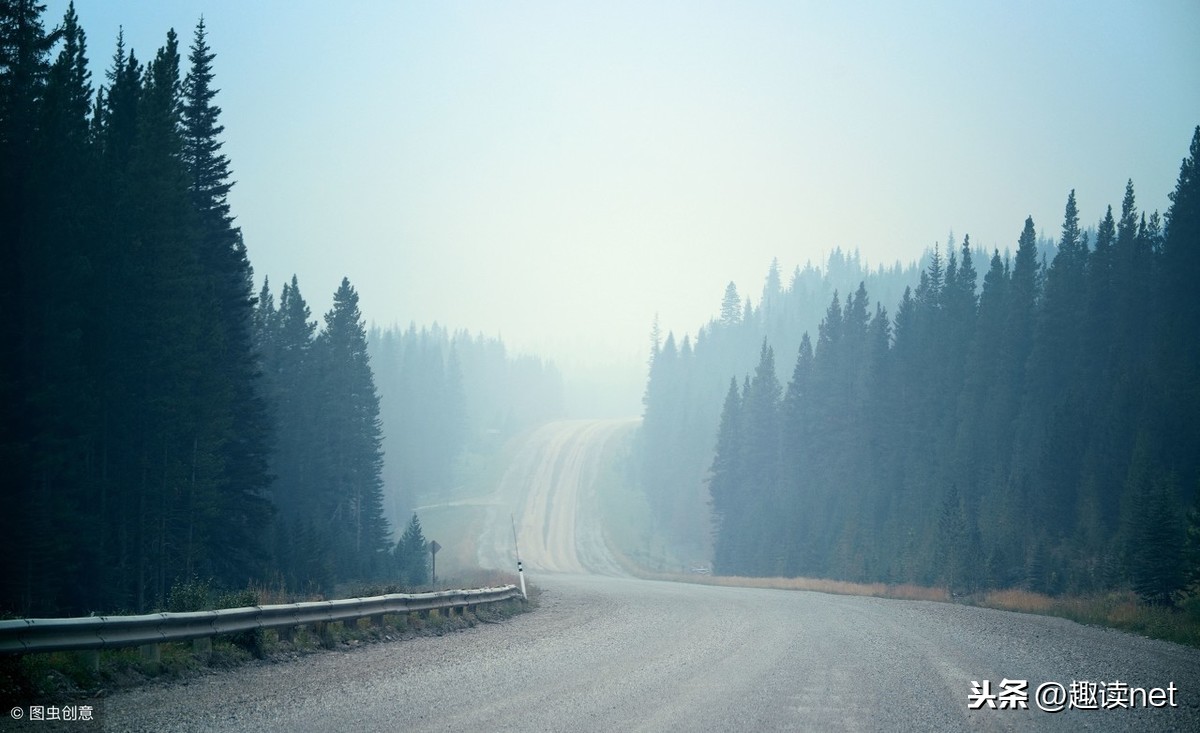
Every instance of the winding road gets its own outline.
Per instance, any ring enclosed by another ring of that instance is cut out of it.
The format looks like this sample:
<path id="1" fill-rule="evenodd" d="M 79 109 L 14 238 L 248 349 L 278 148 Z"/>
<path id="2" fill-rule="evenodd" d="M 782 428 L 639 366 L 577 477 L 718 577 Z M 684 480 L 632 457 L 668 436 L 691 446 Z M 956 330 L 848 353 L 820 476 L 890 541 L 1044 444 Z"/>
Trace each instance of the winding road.
<path id="1" fill-rule="evenodd" d="M 423 638 L 246 667 L 171 686 L 133 690 L 104 700 L 105 728 L 115 731 L 324 731 L 467 730 L 542 731 L 915 730 L 1200 730 L 1200 650 L 1062 620 L 947 604 L 658 582 L 625 577 L 606 550 L 593 510 L 595 480 L 606 446 L 636 424 L 629 421 L 554 422 L 531 434 L 487 504 L 494 507 L 478 549 L 482 563 L 511 569 L 513 529 L 509 514 L 515 515 L 520 546 L 531 580 L 544 590 L 540 609 L 499 624 L 481 626 L 444 638 Z M 1130 688 L 1173 690 L 1174 707 L 1040 710 L 1035 690 L 1075 686 L 1077 702 L 1088 704 L 1088 683 L 1119 682 Z M 981 709 L 968 707 L 972 693 Z"/>
<path id="2" fill-rule="evenodd" d="M 481 566 L 512 570 L 515 556 L 510 518 L 503 516 L 503 510 L 510 509 L 514 512 L 521 557 L 529 571 L 625 576 L 605 546 L 596 508 L 595 483 L 605 451 L 610 441 L 636 427 L 638 420 L 559 420 L 543 426 L 527 438 L 504 475 L 489 505 L 490 513 L 480 545 L 479 562 Z"/>

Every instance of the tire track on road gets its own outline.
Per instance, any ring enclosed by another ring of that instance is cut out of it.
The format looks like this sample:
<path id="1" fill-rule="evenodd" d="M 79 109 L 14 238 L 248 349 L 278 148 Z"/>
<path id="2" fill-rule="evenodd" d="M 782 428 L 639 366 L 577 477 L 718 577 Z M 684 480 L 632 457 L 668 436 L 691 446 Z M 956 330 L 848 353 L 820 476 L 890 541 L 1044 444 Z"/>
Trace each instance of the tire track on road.
<path id="1" fill-rule="evenodd" d="M 495 493 L 496 509 L 490 512 L 488 527 L 480 544 L 480 565 L 509 569 L 515 562 L 510 525 L 500 511 L 510 506 L 516 524 L 522 559 L 528 568 L 544 572 L 582 574 L 625 575 L 605 546 L 599 514 L 596 482 L 601 473 L 605 451 L 611 440 L 636 425 L 637 420 L 571 420 L 549 423 L 531 433 L 503 477 Z"/>

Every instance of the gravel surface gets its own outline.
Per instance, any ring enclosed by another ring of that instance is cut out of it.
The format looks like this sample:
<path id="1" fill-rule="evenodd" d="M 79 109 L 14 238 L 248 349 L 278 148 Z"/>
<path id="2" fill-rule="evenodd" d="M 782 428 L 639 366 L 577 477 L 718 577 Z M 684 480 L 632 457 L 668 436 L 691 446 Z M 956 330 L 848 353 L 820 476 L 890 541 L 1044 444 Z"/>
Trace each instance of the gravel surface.
<path id="1" fill-rule="evenodd" d="M 251 665 L 179 684 L 124 691 L 97 703 L 107 731 L 655 731 L 812 730 L 816 731 L 1097 730 L 1200 731 L 1200 650 L 1052 618 L 946 604 L 828 595 L 809 592 L 692 585 L 620 578 L 586 509 L 603 444 L 631 426 L 628 421 L 570 421 L 536 430 L 499 486 L 492 504 L 512 506 L 532 580 L 545 590 L 537 611 L 442 637 L 426 637 Z M 1116 682 L 1144 688 L 1175 687 L 1175 708 L 1041 711 L 1033 696 L 1042 683 Z M 967 709 L 973 681 L 987 681 L 996 693 L 1003 680 L 1027 680 L 1028 709 Z M 508 568 L 513 530 L 505 509 L 480 544 L 480 558 Z"/>
<path id="2" fill-rule="evenodd" d="M 1200 651 L 1058 619 L 943 604 L 827 595 L 807 592 L 699 586 L 591 576 L 536 577 L 546 590 L 537 612 L 439 638 L 424 638 L 247 667 L 173 687 L 140 689 L 115 695 L 102 702 L 106 729 L 116 731 L 319 731 L 472 730 L 555 731 L 840 730 L 1200 730 Z M 1073 710 L 1051 715 L 1036 708 L 1031 693 L 1042 682 L 1109 681 L 1116 679 L 1146 688 L 1176 685 L 1178 708 L 1126 710 Z M 988 679 L 996 689 L 1003 677 L 1030 681 L 1029 710 L 967 710 L 970 681 Z"/>
<path id="3" fill-rule="evenodd" d="M 478 562 L 483 567 L 511 570 L 515 563 L 513 541 L 513 521 L 519 536 L 520 553 L 526 568 L 533 571 L 621 576 L 625 575 L 604 544 L 602 532 L 596 521 L 594 486 L 607 443 L 627 433 L 639 424 L 638 420 L 608 419 L 604 420 L 567 420 L 550 423 L 534 431 L 517 452 L 495 491 L 485 502 L 489 513 L 479 545 Z"/>

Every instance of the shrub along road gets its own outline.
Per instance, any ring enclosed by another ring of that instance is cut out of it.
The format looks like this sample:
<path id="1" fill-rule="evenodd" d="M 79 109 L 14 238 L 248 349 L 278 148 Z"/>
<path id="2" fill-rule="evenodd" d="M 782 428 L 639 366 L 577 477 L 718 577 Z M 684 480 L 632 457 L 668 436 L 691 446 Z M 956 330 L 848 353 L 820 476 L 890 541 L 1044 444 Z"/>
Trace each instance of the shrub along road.
<path id="1" fill-rule="evenodd" d="M 532 580 L 544 589 L 540 610 L 494 625 L 482 625 L 448 638 L 425 638 L 306 657 L 290 662 L 256 664 L 179 685 L 128 691 L 101 702 L 108 730 L 300 730 L 305 731 L 484 730 L 561 731 L 664 730 L 1200 730 L 1200 651 L 1058 619 L 954 605 L 788 591 L 679 584 L 618 577 L 619 569 L 595 544 L 600 535 L 590 523 L 589 490 L 603 445 L 630 423 L 573 421 L 535 431 L 498 489 L 498 497 L 512 502 Z M 1041 711 L 1036 691 L 1048 683 L 1061 685 L 1067 702 L 1074 682 L 1076 703 L 1091 704 L 1090 682 L 1147 690 L 1119 696 L 1139 703 L 1137 709 L 1067 709 L 1057 714 Z M 503 562 L 513 533 L 506 515 L 479 551 Z M 1155 688 L 1176 707 L 1146 708 Z"/>

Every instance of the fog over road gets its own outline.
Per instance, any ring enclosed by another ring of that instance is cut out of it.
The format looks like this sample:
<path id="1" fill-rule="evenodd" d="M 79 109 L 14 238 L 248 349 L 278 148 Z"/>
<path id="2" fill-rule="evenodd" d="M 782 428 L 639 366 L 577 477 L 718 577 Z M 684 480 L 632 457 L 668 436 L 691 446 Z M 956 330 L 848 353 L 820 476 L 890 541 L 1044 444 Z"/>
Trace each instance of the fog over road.
<path id="1" fill-rule="evenodd" d="M 612 439 L 636 427 L 638 420 L 558 420 L 533 432 L 521 447 L 497 488 L 480 545 L 479 561 L 482 566 L 511 570 L 514 566 L 512 521 L 502 512 L 513 511 L 522 559 L 529 571 L 625 576 L 606 548 L 597 515 L 594 487 L 605 448 Z"/>
<path id="2" fill-rule="evenodd" d="M 545 590 L 539 611 L 441 638 L 424 638 L 247 667 L 192 681 L 188 686 L 140 689 L 106 699 L 103 713 L 110 730 L 299 730 L 303 731 L 488 730 L 539 731 L 861 730 L 1200 730 L 1200 651 L 1057 619 L 944 604 L 646 581 L 625 577 L 606 551 L 592 511 L 592 485 L 605 444 L 636 424 L 628 421 L 571 421 L 551 424 L 532 434 L 497 488 L 495 517 L 480 544 L 481 560 L 511 568 L 512 507 L 530 580 Z M 1118 681 L 1145 688 L 1175 686 L 1178 709 L 1071 710 L 1056 715 L 1037 710 L 1032 693 L 1043 682 Z M 971 682 L 988 680 L 995 693 L 1004 678 L 1028 680 L 1029 710 L 968 710 Z"/>

